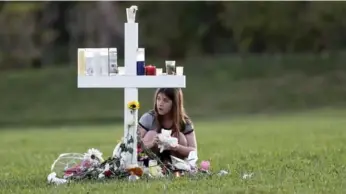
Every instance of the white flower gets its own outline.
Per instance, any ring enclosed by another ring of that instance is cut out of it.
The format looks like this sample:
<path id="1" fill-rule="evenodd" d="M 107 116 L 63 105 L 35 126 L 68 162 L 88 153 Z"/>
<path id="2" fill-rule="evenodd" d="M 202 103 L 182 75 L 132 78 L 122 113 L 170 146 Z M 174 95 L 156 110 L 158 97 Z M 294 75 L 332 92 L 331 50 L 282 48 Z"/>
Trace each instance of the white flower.
<path id="1" fill-rule="evenodd" d="M 99 162 L 103 162 L 105 160 L 102 157 L 102 152 L 99 151 L 99 150 L 92 148 L 90 149 L 89 149 L 87 153 L 84 154 L 84 159 L 87 159 L 91 161 L 95 161 L 95 160 Z"/>
<path id="2" fill-rule="evenodd" d="M 248 179 L 253 177 L 254 173 L 244 173 L 242 178 L 244 179 Z"/>
<path id="3" fill-rule="evenodd" d="M 103 173 L 101 173 L 98 175 L 98 179 L 102 179 L 106 177 L 105 176 Z"/>
<path id="4" fill-rule="evenodd" d="M 130 120 L 128 124 L 129 127 L 135 126 L 135 121 L 134 120 Z"/>
<path id="5" fill-rule="evenodd" d="M 53 184 L 59 185 L 64 184 L 69 182 L 65 179 L 58 178 L 57 179 L 56 174 L 57 173 L 53 172 L 49 174 L 47 178 L 48 182 L 48 183 Z"/>
<path id="6" fill-rule="evenodd" d="M 160 153 L 165 150 L 169 148 L 170 147 L 176 147 L 178 144 L 178 139 L 174 137 L 171 137 L 172 130 L 168 130 L 162 129 L 160 134 L 158 136 L 160 142 L 158 146 L 159 150 L 160 148 Z"/>

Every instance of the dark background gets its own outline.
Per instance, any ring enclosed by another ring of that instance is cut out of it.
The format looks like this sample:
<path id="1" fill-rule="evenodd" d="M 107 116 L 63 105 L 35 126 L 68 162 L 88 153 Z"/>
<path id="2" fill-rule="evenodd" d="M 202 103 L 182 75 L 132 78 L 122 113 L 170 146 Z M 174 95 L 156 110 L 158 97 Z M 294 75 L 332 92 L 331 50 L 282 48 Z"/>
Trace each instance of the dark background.
<path id="1" fill-rule="evenodd" d="M 277 113 L 291 111 L 300 111 L 328 107 L 344 107 L 346 100 L 346 3 L 342 2 L 199 2 L 101 2 L 0 2 L 0 127 L 19 125 L 24 126 L 105 123 L 120 122 L 123 118 L 123 91 L 119 89 L 110 90 L 94 89 L 77 89 L 76 77 L 77 69 L 77 48 L 118 47 L 119 62 L 122 66 L 124 39 L 124 23 L 126 19 L 126 8 L 136 4 L 139 8 L 136 18 L 139 24 L 139 45 L 146 48 L 146 62 L 164 68 L 164 61 L 168 59 L 176 60 L 179 65 L 184 65 L 187 78 L 187 86 L 184 90 L 187 111 L 194 119 L 209 117 L 227 117 L 233 114 L 243 114 L 265 112 Z M 151 108 L 154 89 L 140 90 L 141 112 Z"/>

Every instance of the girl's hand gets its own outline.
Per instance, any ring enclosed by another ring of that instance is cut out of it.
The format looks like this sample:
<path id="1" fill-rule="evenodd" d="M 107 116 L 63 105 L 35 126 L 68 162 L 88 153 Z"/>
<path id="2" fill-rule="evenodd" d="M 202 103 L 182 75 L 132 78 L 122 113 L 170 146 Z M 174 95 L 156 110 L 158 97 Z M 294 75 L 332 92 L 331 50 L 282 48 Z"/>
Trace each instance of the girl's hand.
<path id="1" fill-rule="evenodd" d="M 178 144 L 173 144 L 169 146 L 169 150 L 173 151 L 177 151 L 178 150 L 180 145 Z"/>
<path id="2" fill-rule="evenodd" d="M 154 135 L 156 136 L 153 138 L 152 144 L 153 146 L 158 145 L 160 141 L 159 140 L 158 135 Z"/>

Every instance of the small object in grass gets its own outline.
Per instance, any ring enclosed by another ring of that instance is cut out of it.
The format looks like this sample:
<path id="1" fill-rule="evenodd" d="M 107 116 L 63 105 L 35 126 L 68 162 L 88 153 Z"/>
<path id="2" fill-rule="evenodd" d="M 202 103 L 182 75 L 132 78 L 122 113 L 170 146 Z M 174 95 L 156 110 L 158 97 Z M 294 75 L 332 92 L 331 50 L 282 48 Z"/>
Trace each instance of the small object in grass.
<path id="1" fill-rule="evenodd" d="M 127 171 L 131 174 L 133 174 L 137 176 L 142 176 L 143 174 L 143 169 L 140 167 L 135 167 L 131 168 L 128 168 Z"/>
<path id="2" fill-rule="evenodd" d="M 53 172 L 49 174 L 47 178 L 48 182 L 48 183 L 53 184 L 59 185 L 63 184 L 68 183 L 68 180 L 59 178 L 56 177 L 57 174 L 54 172 Z"/>
<path id="3" fill-rule="evenodd" d="M 221 176 L 226 175 L 230 172 L 223 170 L 222 170 L 216 175 Z"/>
<path id="4" fill-rule="evenodd" d="M 105 177 L 106 176 L 102 173 L 101 172 L 98 176 L 99 179 L 104 179 Z"/>
<path id="5" fill-rule="evenodd" d="M 131 171 L 130 173 L 129 180 L 130 181 L 135 181 L 139 179 L 140 178 L 136 175 L 135 174 L 135 173 Z"/>
<path id="6" fill-rule="evenodd" d="M 247 179 L 252 178 L 252 175 L 253 177 L 254 173 L 244 173 L 242 177 L 243 179 Z"/>
<path id="7" fill-rule="evenodd" d="M 211 172 L 207 170 L 202 170 L 200 171 L 204 174 L 211 175 Z"/>
<path id="8" fill-rule="evenodd" d="M 210 162 L 208 161 L 202 161 L 200 165 L 201 170 L 204 171 L 208 171 L 210 167 Z"/>
<path id="9" fill-rule="evenodd" d="M 160 166 L 150 166 L 149 168 L 149 172 L 152 177 L 161 177 L 163 176 L 162 169 Z"/>
<path id="10" fill-rule="evenodd" d="M 178 171 L 177 171 L 174 173 L 175 177 L 179 178 L 177 177 L 181 177 L 181 173 Z"/>

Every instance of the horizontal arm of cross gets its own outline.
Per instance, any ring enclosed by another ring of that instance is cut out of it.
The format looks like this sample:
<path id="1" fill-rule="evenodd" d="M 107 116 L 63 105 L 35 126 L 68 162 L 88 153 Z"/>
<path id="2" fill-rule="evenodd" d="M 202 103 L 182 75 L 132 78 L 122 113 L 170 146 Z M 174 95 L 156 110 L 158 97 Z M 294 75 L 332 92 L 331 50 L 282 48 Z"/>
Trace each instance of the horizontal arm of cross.
<path id="1" fill-rule="evenodd" d="M 119 75 L 115 76 L 78 76 L 78 88 L 186 88 L 186 80 L 185 76 L 173 75 L 148 76 L 127 75 Z"/>

